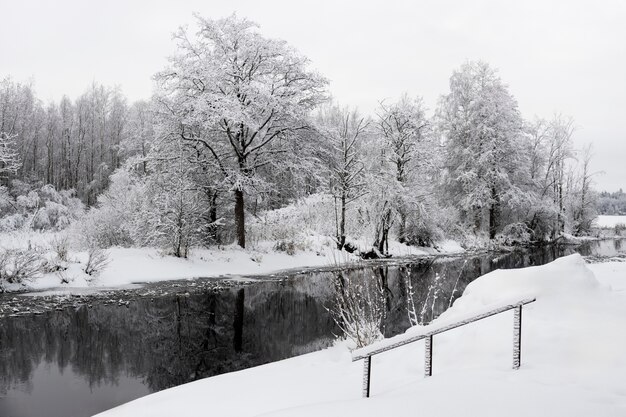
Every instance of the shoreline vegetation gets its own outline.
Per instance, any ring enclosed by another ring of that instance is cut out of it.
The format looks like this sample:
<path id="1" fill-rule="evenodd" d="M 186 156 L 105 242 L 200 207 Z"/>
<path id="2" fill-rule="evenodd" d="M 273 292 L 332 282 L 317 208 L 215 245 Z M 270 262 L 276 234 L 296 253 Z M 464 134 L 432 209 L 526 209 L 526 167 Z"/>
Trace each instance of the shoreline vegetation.
<path id="1" fill-rule="evenodd" d="M 19 282 L 0 283 L 0 292 L 38 292 L 51 290 L 59 294 L 75 292 L 124 289 L 131 285 L 201 278 L 213 278 L 236 279 L 242 276 L 270 276 L 309 268 L 332 269 L 357 265 L 364 260 L 404 261 L 420 257 L 462 255 L 488 251 L 499 252 L 509 252 L 521 248 L 555 244 L 578 245 L 591 240 L 621 238 L 622 221 L 626 218 L 612 218 L 620 216 L 599 216 L 595 223 L 594 236 L 578 237 L 566 234 L 560 236 L 553 242 L 506 245 L 487 244 L 466 249 L 454 240 L 444 241 L 432 247 L 419 247 L 393 242 L 383 257 L 364 241 L 348 239 L 346 246 L 351 247 L 352 252 L 337 249 L 332 238 L 311 234 L 305 238 L 294 239 L 298 244 L 285 247 L 284 241 L 257 241 L 246 250 L 234 245 L 193 248 L 186 258 L 175 257 L 158 248 L 135 248 L 113 247 L 95 253 L 73 249 L 65 232 L 43 232 L 25 231 L 0 234 L 0 246 L 4 251 L 37 255 L 33 259 L 38 263 L 29 276 Z"/>

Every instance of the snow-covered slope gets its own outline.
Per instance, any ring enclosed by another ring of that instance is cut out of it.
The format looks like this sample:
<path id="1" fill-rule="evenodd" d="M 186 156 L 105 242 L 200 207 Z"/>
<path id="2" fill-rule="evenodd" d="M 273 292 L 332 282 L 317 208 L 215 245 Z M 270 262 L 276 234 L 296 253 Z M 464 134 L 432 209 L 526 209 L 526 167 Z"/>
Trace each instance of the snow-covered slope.
<path id="1" fill-rule="evenodd" d="M 626 416 L 626 355 L 626 263 L 586 265 L 580 255 L 571 255 L 544 266 L 516 270 L 496 271 L 474 281 L 440 320 L 446 320 L 511 297 L 537 296 L 538 301 L 524 308 L 522 369 L 512 371 L 512 313 L 504 313 L 435 337 L 432 378 L 423 379 L 423 342 L 418 342 L 375 357 L 372 370 L 372 398 L 361 399 L 362 362 L 352 363 L 350 353 L 343 344 L 318 352 L 246 370 L 197 381 L 145 397 L 103 413 L 101 417 L 140 417 L 218 415 L 222 417 L 271 416 L 312 417 L 345 416 L 376 417 L 387 415 L 474 416 Z"/>

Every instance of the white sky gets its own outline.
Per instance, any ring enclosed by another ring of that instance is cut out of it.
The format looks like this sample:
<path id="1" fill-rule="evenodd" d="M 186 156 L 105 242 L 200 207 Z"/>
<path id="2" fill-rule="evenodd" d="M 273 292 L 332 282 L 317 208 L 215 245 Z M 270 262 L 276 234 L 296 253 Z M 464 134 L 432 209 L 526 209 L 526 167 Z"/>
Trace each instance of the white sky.
<path id="1" fill-rule="evenodd" d="M 575 118 L 578 128 L 574 140 L 578 147 L 593 141 L 595 153 L 594 169 L 605 172 L 595 177 L 597 189 L 616 190 L 626 184 L 626 0 L 569 1 L 527 0 L 444 1 L 440 0 L 419 1 L 233 0 L 99 0 L 0 0 L 0 78 L 10 74 L 16 81 L 34 80 L 37 95 L 44 100 L 58 100 L 64 93 L 75 99 L 93 80 L 108 85 L 119 85 L 130 100 L 150 97 L 152 87 L 151 76 L 165 65 L 165 57 L 174 50 L 170 35 L 179 25 L 193 24 L 192 11 L 215 19 L 235 12 L 259 23 L 264 34 L 286 40 L 311 59 L 315 68 L 331 80 L 330 91 L 340 103 L 358 106 L 364 114 L 371 112 L 380 99 L 395 99 L 405 91 L 412 95 L 421 95 L 432 111 L 439 96 L 447 91 L 449 74 L 467 60 L 482 59 L 499 69 L 502 78 L 519 101 L 520 108 L 526 119 L 537 115 L 548 118 L 557 111 Z"/>

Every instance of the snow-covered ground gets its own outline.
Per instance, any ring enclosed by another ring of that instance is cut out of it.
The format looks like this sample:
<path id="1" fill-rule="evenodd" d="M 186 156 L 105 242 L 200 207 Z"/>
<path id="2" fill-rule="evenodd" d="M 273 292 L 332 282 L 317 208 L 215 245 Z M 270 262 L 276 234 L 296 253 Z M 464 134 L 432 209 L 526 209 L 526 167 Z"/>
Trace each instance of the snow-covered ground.
<path id="1" fill-rule="evenodd" d="M 102 272 L 95 276 L 86 275 L 83 270 L 88 258 L 87 252 L 70 251 L 66 270 L 61 273 L 48 273 L 24 283 L 28 289 L 39 290 L 52 289 L 56 291 L 71 292 L 86 288 L 110 288 L 127 286 L 134 283 L 144 283 L 168 280 L 227 276 L 236 277 L 244 275 L 269 274 L 287 269 L 311 267 L 325 267 L 356 262 L 359 258 L 344 251 L 336 251 L 332 239 L 312 234 L 305 244 L 306 250 L 297 250 L 293 255 L 274 250 L 274 242 L 258 242 L 252 248 L 244 250 L 234 245 L 209 249 L 194 249 L 187 260 L 165 255 L 160 250 L 151 248 L 113 248 L 106 250 L 109 260 Z M 52 233 L 17 233 L 0 235 L 0 248 L 19 248 L 38 247 L 49 259 L 55 256 L 52 250 L 53 241 L 59 237 Z M 390 242 L 390 252 L 394 257 L 463 252 L 462 248 L 454 241 L 445 241 L 440 244 L 439 249 L 412 247 L 396 242 Z M 5 288 L 10 291 L 25 287 L 8 283 Z M 355 242 L 356 244 L 366 248 L 365 242 Z"/>
<path id="2" fill-rule="evenodd" d="M 469 285 L 462 296 L 438 321 L 466 315 L 504 300 L 537 296 L 537 302 L 524 307 L 522 365 L 518 371 L 512 370 L 512 311 L 436 336 L 434 340 L 433 377 L 423 378 L 423 342 L 418 342 L 374 357 L 372 364 L 372 398 L 361 399 L 362 362 L 352 363 L 350 352 L 343 344 L 321 351 L 254 368 L 201 380 L 144 397 L 103 413 L 99 417 L 196 416 L 208 413 L 224 417 L 269 416 L 312 417 L 349 416 L 372 417 L 415 414 L 440 417 L 477 416 L 626 416 L 626 331 L 626 262 L 586 265 L 581 255 L 572 255 L 543 266 L 514 270 L 499 270 L 481 277 Z"/>
<path id="3" fill-rule="evenodd" d="M 595 220 L 593 224 L 597 227 L 604 228 L 613 228 L 618 224 L 622 225 L 626 225 L 626 216 L 610 215 L 599 215 Z"/>

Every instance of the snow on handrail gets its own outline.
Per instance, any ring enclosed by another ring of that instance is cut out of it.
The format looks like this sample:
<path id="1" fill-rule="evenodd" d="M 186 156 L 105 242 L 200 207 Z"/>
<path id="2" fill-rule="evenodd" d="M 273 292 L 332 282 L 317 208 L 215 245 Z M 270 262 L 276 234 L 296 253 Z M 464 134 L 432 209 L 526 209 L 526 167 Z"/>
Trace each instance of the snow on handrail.
<path id="1" fill-rule="evenodd" d="M 370 394 L 371 371 L 372 365 L 372 356 L 425 338 L 425 365 L 424 369 L 426 377 L 432 376 L 433 346 L 433 336 L 458 327 L 495 315 L 510 310 L 514 310 L 513 355 L 513 369 L 519 369 L 521 362 L 521 352 L 522 306 L 534 302 L 537 298 L 530 298 L 496 307 L 491 307 L 485 311 L 477 312 L 470 316 L 457 321 L 450 320 L 423 327 L 417 334 L 413 333 L 409 335 L 405 334 L 393 337 L 356 350 L 352 352 L 352 361 L 364 359 L 363 378 L 363 397 L 368 398 Z"/>
<path id="2" fill-rule="evenodd" d="M 370 345 L 357 349 L 352 352 L 352 361 L 358 361 L 410 343 L 424 339 L 428 337 L 489 317 L 518 307 L 536 301 L 536 298 L 523 299 L 523 300 L 493 308 L 483 312 L 478 312 L 471 316 L 451 323 L 438 323 L 435 325 L 430 325 L 426 326 L 417 333 L 406 334 L 400 335 L 374 343 Z"/>

